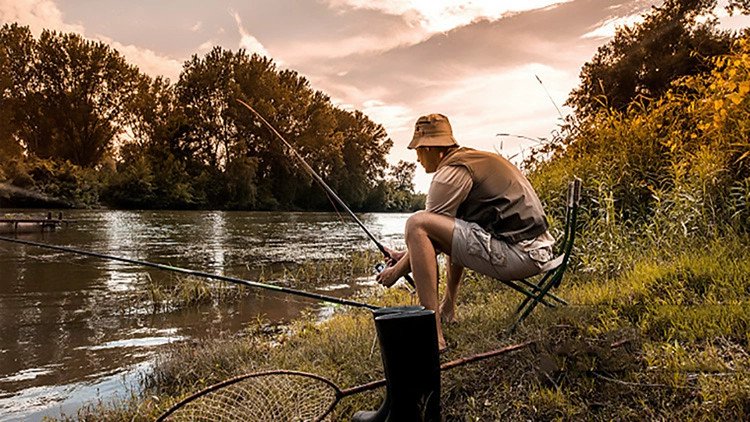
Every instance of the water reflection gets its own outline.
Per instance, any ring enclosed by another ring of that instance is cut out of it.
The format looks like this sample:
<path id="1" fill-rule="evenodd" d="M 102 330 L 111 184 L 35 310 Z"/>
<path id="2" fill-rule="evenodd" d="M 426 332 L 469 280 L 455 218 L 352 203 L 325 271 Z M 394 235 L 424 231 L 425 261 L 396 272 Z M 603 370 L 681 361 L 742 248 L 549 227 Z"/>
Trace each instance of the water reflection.
<path id="1" fill-rule="evenodd" d="M 39 419 L 43 414 L 54 414 L 62 408 L 71 411 L 85 400 L 95 398 L 95 391 L 123 392 L 135 369 L 147 366 L 160 347 L 169 342 L 221 333 L 236 333 L 249 321 L 261 317 L 273 321 L 293 319 L 303 308 L 313 306 L 322 317 L 334 308 L 308 300 L 275 293 L 261 292 L 241 302 L 216 307 L 207 306 L 154 314 L 138 301 L 149 279 L 156 283 L 169 282 L 172 274 L 127 264 L 0 242 L 0 347 L 0 420 L 15 418 Z M 55 232 L 28 235 L 30 239 L 135 259 L 145 260 L 255 280 L 262 271 L 311 259 L 336 259 L 356 250 L 376 249 L 357 225 L 330 213 L 272 213 L 250 212 L 77 211 L 69 213 L 68 218 L 79 220 L 75 226 Z M 367 214 L 360 217 L 366 226 L 388 246 L 403 246 L 402 229 L 408 214 Z M 294 286 L 336 296 L 348 296 L 359 289 L 372 287 L 374 283 L 371 277 L 346 283 L 336 279 L 314 286 Z"/>
<path id="2" fill-rule="evenodd" d="M 217 271 L 218 273 L 223 275 L 223 271 L 225 266 L 225 251 L 224 242 L 226 238 L 225 220 L 223 212 L 213 212 L 207 216 L 208 227 L 209 229 L 205 237 L 207 240 L 208 247 L 213 259 L 208 267 Z"/>

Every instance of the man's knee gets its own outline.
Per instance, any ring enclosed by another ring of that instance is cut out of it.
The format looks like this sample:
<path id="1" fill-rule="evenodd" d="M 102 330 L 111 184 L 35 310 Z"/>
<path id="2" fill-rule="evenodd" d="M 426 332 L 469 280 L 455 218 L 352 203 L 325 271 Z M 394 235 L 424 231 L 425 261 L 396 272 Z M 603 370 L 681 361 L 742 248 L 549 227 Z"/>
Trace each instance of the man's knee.
<path id="1" fill-rule="evenodd" d="M 421 210 L 423 211 L 418 211 L 408 218 L 405 225 L 405 236 L 409 237 L 408 236 L 416 234 L 417 231 L 424 230 L 428 223 L 431 218 L 434 218 L 435 214 Z"/>

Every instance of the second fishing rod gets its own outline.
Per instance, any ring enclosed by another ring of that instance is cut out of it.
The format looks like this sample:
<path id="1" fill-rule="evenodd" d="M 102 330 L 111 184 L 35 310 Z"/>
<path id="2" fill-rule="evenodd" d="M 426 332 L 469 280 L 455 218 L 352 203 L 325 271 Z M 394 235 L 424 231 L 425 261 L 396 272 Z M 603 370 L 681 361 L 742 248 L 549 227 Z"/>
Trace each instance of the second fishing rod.
<path id="1" fill-rule="evenodd" d="M 374 236 L 354 213 L 338 195 L 328 185 L 322 178 L 306 161 L 296 150 L 263 116 L 247 103 L 240 99 L 236 100 L 253 113 L 277 138 L 281 140 L 284 144 L 299 161 L 303 167 L 310 175 L 339 206 L 341 206 L 364 231 L 372 242 L 376 245 L 385 258 L 392 258 L 388 251 Z M 407 273 L 404 277 L 411 286 L 416 287 L 413 280 Z M 379 266 L 375 267 L 380 271 L 383 267 Z"/>

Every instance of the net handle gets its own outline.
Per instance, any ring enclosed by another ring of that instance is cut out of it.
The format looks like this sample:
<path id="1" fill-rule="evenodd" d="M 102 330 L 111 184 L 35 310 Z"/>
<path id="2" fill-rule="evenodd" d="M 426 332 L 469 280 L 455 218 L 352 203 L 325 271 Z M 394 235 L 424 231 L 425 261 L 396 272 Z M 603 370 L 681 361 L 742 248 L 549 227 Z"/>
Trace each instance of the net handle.
<path id="1" fill-rule="evenodd" d="M 456 367 L 490 358 L 525 348 L 537 342 L 535 339 L 521 343 L 515 344 L 499 349 L 462 358 L 447 362 L 441 365 L 441 370 L 448 370 Z"/>

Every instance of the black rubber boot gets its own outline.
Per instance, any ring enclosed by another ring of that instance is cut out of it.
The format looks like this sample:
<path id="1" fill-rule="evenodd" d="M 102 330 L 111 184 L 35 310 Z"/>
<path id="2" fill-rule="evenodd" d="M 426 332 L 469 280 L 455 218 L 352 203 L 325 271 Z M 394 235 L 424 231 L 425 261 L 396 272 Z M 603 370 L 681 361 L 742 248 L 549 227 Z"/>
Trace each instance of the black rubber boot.
<path id="1" fill-rule="evenodd" d="M 421 421 L 436 422 L 440 421 L 440 376 L 439 357 L 434 312 L 425 310 L 420 307 L 387 308 L 375 311 L 375 324 L 380 345 L 386 381 L 386 398 L 377 411 L 361 411 L 354 414 L 353 421 L 360 422 L 400 422 Z"/>

